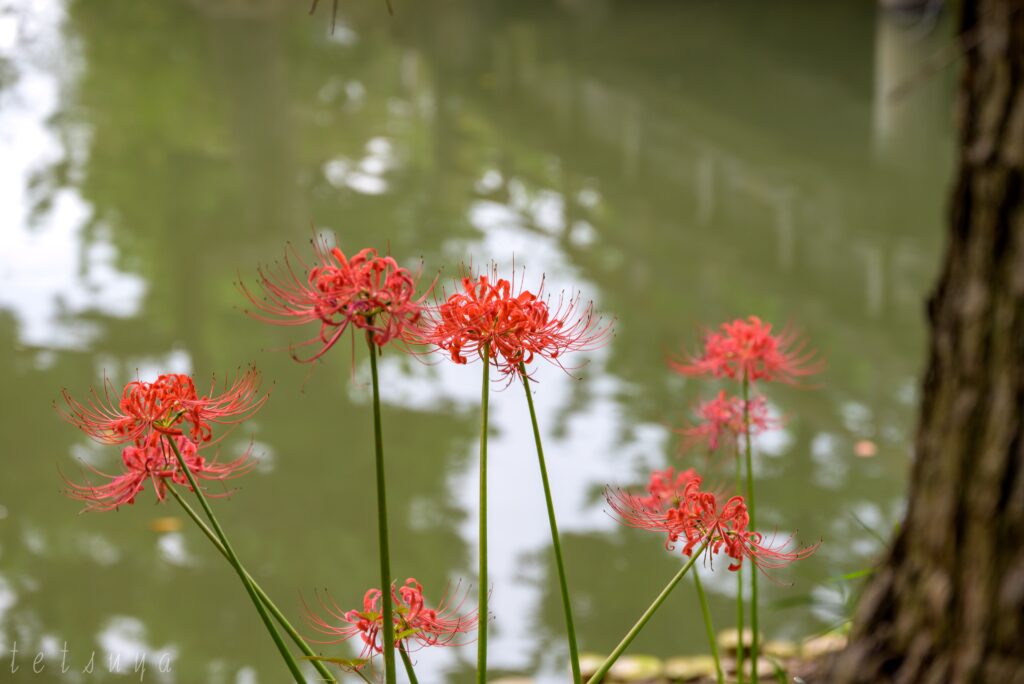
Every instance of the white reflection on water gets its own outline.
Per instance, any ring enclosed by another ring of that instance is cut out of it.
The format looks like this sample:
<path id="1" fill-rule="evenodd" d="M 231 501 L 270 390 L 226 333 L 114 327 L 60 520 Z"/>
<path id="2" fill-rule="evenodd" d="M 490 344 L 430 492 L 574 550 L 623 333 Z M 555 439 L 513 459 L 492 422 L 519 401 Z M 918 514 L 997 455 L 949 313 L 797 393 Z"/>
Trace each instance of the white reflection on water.
<path id="1" fill-rule="evenodd" d="M 159 659 L 166 655 L 172 664 L 177 655 L 177 650 L 171 643 L 158 648 L 148 643 L 144 623 L 137 618 L 128 616 L 113 616 L 97 636 L 97 640 L 104 653 L 102 665 L 111 670 L 110 663 L 119 663 L 119 672 L 132 674 L 136 658 L 146 657 L 146 677 L 153 676 L 157 681 L 173 680 L 173 666 L 170 673 L 159 673 L 158 668 Z M 97 661 L 97 671 L 101 665 Z"/>
<path id="2" fill-rule="evenodd" d="M 65 8 L 54 0 L 25 1 L 13 3 L 13 12 L 4 15 L 0 32 L 0 56 L 12 58 L 16 67 L 15 83 L 0 94 L 0 206 L 5 207 L 0 248 L 0 309 L 11 310 L 19 324 L 18 337 L 23 344 L 59 348 L 84 348 L 98 331 L 77 317 L 89 311 L 122 318 L 136 313 L 146 285 L 140 276 L 119 271 L 116 266 L 117 250 L 100 234 L 86 246 L 83 233 L 90 218 L 90 208 L 77 191 L 69 186 L 52 191 L 52 205 L 40 213 L 33 208 L 32 182 L 39 173 L 73 156 L 46 122 L 57 113 L 62 85 L 54 64 L 60 64 L 63 71 L 75 59 L 59 31 Z"/>
<path id="3" fill-rule="evenodd" d="M 7 578 L 0 573 L 0 640 L 7 644 L 8 640 L 5 629 L 7 622 L 6 618 L 9 611 L 17 602 L 17 595 Z"/>
<path id="4" fill-rule="evenodd" d="M 19 23 L 17 16 L 11 11 L 4 7 L 0 7 L 0 54 L 9 54 L 13 49 L 17 42 Z"/>
<path id="5" fill-rule="evenodd" d="M 389 187 L 385 174 L 395 166 L 395 162 L 392 143 L 388 139 L 378 137 L 368 141 L 365 147 L 366 155 L 356 163 L 346 157 L 338 157 L 328 161 L 323 166 L 323 173 L 328 182 L 335 187 L 340 188 L 346 187 L 360 194 L 377 195 L 385 193 Z"/>
<path id="6" fill-rule="evenodd" d="M 250 667 L 243 667 L 237 674 L 235 680 L 235 684 L 257 684 L 258 680 L 256 671 Z"/>
<path id="7" fill-rule="evenodd" d="M 46 537 L 43 531 L 31 523 L 25 523 L 22 532 L 22 539 L 24 548 L 35 555 L 45 555 L 49 545 Z"/>
<path id="8" fill-rule="evenodd" d="M 268 474 L 274 471 L 276 464 L 276 454 L 271 445 L 253 440 L 249 442 L 240 441 L 232 446 L 231 451 L 230 459 L 226 458 L 225 460 L 231 460 L 242 456 L 246 451 L 250 451 L 250 456 L 256 463 L 256 472 L 263 474 Z M 246 432 L 255 432 L 251 429 L 247 429 Z"/>
<path id="9" fill-rule="evenodd" d="M 188 374 L 192 373 L 192 362 L 191 355 L 183 349 L 175 349 L 162 356 L 153 357 L 149 356 L 139 359 L 129 359 L 122 364 L 125 368 L 134 369 L 131 373 L 132 379 L 137 379 L 145 381 L 153 381 L 160 375 L 166 373 L 175 373 Z M 202 384 L 197 378 L 197 384 Z"/>
<path id="10" fill-rule="evenodd" d="M 815 467 L 814 474 L 815 482 L 821 487 L 826 489 L 837 490 L 843 486 L 848 470 L 848 463 L 842 456 L 841 441 L 835 434 L 821 432 L 811 440 L 811 456 Z"/>
<path id="11" fill-rule="evenodd" d="M 185 538 L 182 534 L 175 532 L 160 535 L 157 545 L 161 558 L 166 562 L 172 565 L 182 567 L 188 566 L 194 564 L 194 557 L 187 551 Z"/>
<path id="12" fill-rule="evenodd" d="M 84 532 L 77 532 L 75 538 L 75 542 L 81 554 L 89 558 L 98 565 L 105 566 L 113 566 L 121 560 L 122 554 L 116 545 L 106 537 L 98 533 Z"/>
<path id="13" fill-rule="evenodd" d="M 845 427 L 851 432 L 863 436 L 872 436 L 875 432 L 873 428 L 874 420 L 871 409 L 863 403 L 852 401 L 847 401 L 840 408 L 840 412 Z"/>

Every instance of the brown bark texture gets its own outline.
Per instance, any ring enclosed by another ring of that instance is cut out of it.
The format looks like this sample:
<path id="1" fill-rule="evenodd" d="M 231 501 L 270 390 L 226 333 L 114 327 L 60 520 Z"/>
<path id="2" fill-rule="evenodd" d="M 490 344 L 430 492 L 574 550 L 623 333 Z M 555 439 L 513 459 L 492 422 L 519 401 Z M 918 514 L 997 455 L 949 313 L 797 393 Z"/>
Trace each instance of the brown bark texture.
<path id="1" fill-rule="evenodd" d="M 855 616 L 849 647 L 837 657 L 823 681 L 847 684 L 895 682 L 899 684 L 1024 683 L 1024 280 L 1024 198 L 1021 191 L 1024 162 L 1024 0 L 962 0 L 959 38 L 963 59 L 958 105 L 960 138 L 959 171 L 951 195 L 948 249 L 937 288 L 929 301 L 930 356 L 923 384 L 907 514 L 885 559 L 865 589 Z"/>

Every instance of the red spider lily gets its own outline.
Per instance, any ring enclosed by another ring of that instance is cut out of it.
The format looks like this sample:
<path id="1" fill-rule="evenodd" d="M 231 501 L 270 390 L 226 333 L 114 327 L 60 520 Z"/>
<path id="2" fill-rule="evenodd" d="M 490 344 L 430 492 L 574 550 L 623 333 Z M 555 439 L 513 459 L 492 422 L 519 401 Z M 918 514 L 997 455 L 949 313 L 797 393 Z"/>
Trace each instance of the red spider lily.
<path id="1" fill-rule="evenodd" d="M 694 524 L 694 528 L 688 536 L 688 543 L 683 552 L 688 556 L 697 544 L 704 540 L 709 541 L 706 553 L 710 556 L 723 551 L 733 561 L 727 568 L 732 571 L 739 571 L 745 558 L 761 571 L 783 567 L 795 561 L 804 559 L 816 551 L 821 542 L 789 552 L 785 551 L 792 537 L 779 544 L 769 545 L 762 543 L 763 534 L 748 529 L 749 515 L 743 497 L 734 496 L 719 511 L 713 506 L 706 507 Z"/>
<path id="2" fill-rule="evenodd" d="M 785 331 L 778 335 L 772 335 L 772 324 L 765 323 L 755 316 L 751 316 L 746 319 L 737 319 L 731 322 L 722 324 L 717 332 L 708 332 L 705 337 L 703 352 L 698 356 L 688 358 L 685 362 L 670 362 L 671 368 L 684 375 L 708 375 L 755 382 L 761 380 L 795 384 L 798 378 L 820 372 L 822 365 L 813 350 L 806 350 L 806 342 L 800 339 L 791 331 Z"/>
<path id="3" fill-rule="evenodd" d="M 394 605 L 395 647 L 410 651 L 429 646 L 459 646 L 470 642 L 459 637 L 476 629 L 478 617 L 474 610 L 460 615 L 464 598 L 454 603 L 450 603 L 446 594 L 436 608 L 426 607 L 421 584 L 410 577 L 403 586 L 391 588 Z M 306 618 L 314 629 L 330 638 L 317 643 L 338 643 L 358 635 L 363 644 L 360 655 L 361 660 L 366 661 L 383 651 L 383 619 L 380 607 L 382 592 L 374 587 L 365 593 L 362 610 L 343 611 L 329 595 L 319 601 L 328 618 L 323 618 L 307 608 Z"/>
<path id="4" fill-rule="evenodd" d="M 86 503 L 85 511 L 103 511 L 114 510 L 125 504 L 133 504 L 137 495 L 144 490 L 147 480 L 152 483 L 158 502 L 166 499 L 168 482 L 190 488 L 186 474 L 182 471 L 175 455 L 160 433 L 152 432 L 142 438 L 139 444 L 126 447 L 122 452 L 123 471 L 116 475 L 107 474 L 90 466 L 86 466 L 93 473 L 107 480 L 104 484 L 96 485 L 88 482 L 80 484 L 64 480 L 70 488 L 66 493 L 69 497 Z M 249 451 L 233 461 L 222 463 L 215 460 L 208 460 L 198 454 L 198 444 L 184 436 L 178 435 L 173 437 L 190 472 L 198 481 L 223 481 L 243 475 L 254 467 Z"/>
<path id="5" fill-rule="evenodd" d="M 671 466 L 664 470 L 656 470 L 651 473 L 648 486 L 648 495 L 640 500 L 654 510 L 677 506 L 682 499 L 687 485 L 694 479 L 700 480 L 700 476 L 691 468 L 677 473 Z"/>
<path id="6" fill-rule="evenodd" d="M 208 394 L 182 401 L 183 418 L 191 423 L 190 434 L 194 440 L 209 441 L 212 435 L 210 423 L 225 425 L 234 425 L 248 419 L 262 407 L 269 397 L 269 393 L 260 395 L 261 373 L 251 365 L 247 370 L 236 375 L 231 382 L 225 382 L 222 390 L 218 395 L 216 378 L 212 379 Z"/>
<path id="7" fill-rule="evenodd" d="M 377 346 L 382 346 L 395 339 L 404 339 L 409 331 L 420 320 L 423 296 L 415 297 L 415 277 L 389 256 L 379 256 L 376 250 L 366 248 L 349 259 L 339 247 L 330 248 L 322 236 L 311 240 L 315 257 L 313 266 L 308 266 L 293 249 L 271 267 L 258 267 L 258 281 L 264 296 L 258 297 L 240 281 L 238 287 L 258 311 L 245 311 L 259 321 L 288 326 L 319 322 L 320 334 L 294 347 L 314 346 L 319 348 L 307 358 L 300 358 L 293 347 L 292 355 L 297 361 L 312 362 L 324 355 L 342 336 L 350 326 L 370 331 Z"/>
<path id="8" fill-rule="evenodd" d="M 260 374 L 253 366 L 226 385 L 220 394 L 216 394 L 216 380 L 212 380 L 210 394 L 198 396 L 192 378 L 183 374 L 162 374 L 153 382 L 132 381 L 125 385 L 116 404 L 112 398 L 113 385 L 105 379 L 103 397 L 94 388 L 88 401 L 84 403 L 74 400 L 65 388 L 62 393 L 68 409 L 58 409 L 62 417 L 100 443 L 109 444 L 140 443 L 152 433 L 183 435 L 182 425 L 187 423 L 190 436 L 197 441 L 209 441 L 212 436 L 211 423 L 234 424 L 248 418 L 262 406 L 269 395 L 259 396 Z"/>
<path id="9" fill-rule="evenodd" d="M 701 403 L 696 411 L 701 420 L 698 424 L 678 431 L 685 437 L 685 446 L 691 446 L 697 443 L 705 443 L 712 452 L 717 449 L 723 440 L 733 444 L 746 432 L 743 410 L 743 401 L 741 397 L 729 396 L 724 390 L 719 392 L 717 398 Z M 774 427 L 776 423 L 769 415 L 766 400 L 759 395 L 747 402 L 751 434 L 754 435 Z"/>
<path id="10" fill-rule="evenodd" d="M 720 507 L 716 494 L 700 490 L 702 482 L 700 476 L 693 474 L 686 481 L 681 490 L 676 488 L 671 499 L 652 496 L 642 497 L 619 490 L 606 490 L 606 499 L 621 521 L 628 526 L 667 534 L 666 547 L 672 550 L 681 539 L 684 543 L 682 554 L 690 556 L 697 547 L 705 545 L 705 553 L 709 559 L 720 552 L 732 559 L 728 570 L 738 571 L 747 558 L 760 570 L 778 568 L 811 555 L 819 544 L 790 552 L 784 551 L 790 540 L 778 545 L 765 545 L 761 534 L 748 529 L 749 515 L 743 498 L 735 495 Z M 652 484 L 657 480 L 659 489 L 664 480 L 652 476 Z M 672 499 L 672 505 L 663 504 Z"/>
<path id="11" fill-rule="evenodd" d="M 607 340 L 612 328 L 595 317 L 592 303 L 582 304 L 579 293 L 560 297 L 555 305 L 544 293 L 543 279 L 536 293 L 523 289 L 522 284 L 498 277 L 496 266 L 490 272 L 474 278 L 462 277 L 459 289 L 428 312 L 428 318 L 418 335 L 417 341 L 434 345 L 447 352 L 455 363 L 464 364 L 483 355 L 484 347 L 488 348 L 488 359 L 502 375 L 511 380 L 521 373 L 521 366 L 530 364 L 538 356 L 567 370 L 560 359 L 567 352 L 597 348 Z"/>
<path id="12" fill-rule="evenodd" d="M 686 502 L 692 499 L 701 486 L 702 478 L 691 469 L 675 475 L 673 468 L 662 471 L 655 471 L 651 476 L 647 496 L 632 494 L 623 490 L 608 488 L 605 493 L 606 499 L 620 521 L 628 526 L 667 534 L 666 547 L 672 549 L 681 536 L 685 536 L 687 523 L 687 519 L 681 516 L 680 511 L 686 511 Z"/>

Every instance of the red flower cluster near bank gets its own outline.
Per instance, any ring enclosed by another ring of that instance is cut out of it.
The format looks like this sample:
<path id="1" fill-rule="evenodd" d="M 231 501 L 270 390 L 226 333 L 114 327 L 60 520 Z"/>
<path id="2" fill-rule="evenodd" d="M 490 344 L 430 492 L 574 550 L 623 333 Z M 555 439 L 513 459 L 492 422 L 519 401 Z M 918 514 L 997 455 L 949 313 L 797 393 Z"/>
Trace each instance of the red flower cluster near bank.
<path id="1" fill-rule="evenodd" d="M 774 546 L 764 544 L 762 534 L 749 529 L 749 517 L 743 497 L 734 496 L 721 505 L 717 494 L 701 490 L 702 478 L 691 470 L 674 477 L 670 470 L 652 472 L 646 497 L 616 489 L 606 489 L 606 499 L 622 523 L 628 526 L 666 534 L 666 547 L 673 548 L 681 542 L 683 554 L 689 556 L 700 546 L 709 559 L 722 552 L 731 559 L 729 570 L 738 571 L 746 558 L 761 570 L 781 567 L 809 556 L 817 549 L 817 544 L 790 552 L 785 551 L 786 543 Z M 677 485 L 674 489 L 666 488 L 669 481 Z"/>
<path id="2" fill-rule="evenodd" d="M 297 361 L 308 362 L 317 360 L 336 344 L 349 327 L 366 330 L 372 334 L 374 344 L 380 347 L 395 339 L 404 340 L 420 320 L 423 296 L 415 296 L 416 279 L 408 269 L 401 268 L 391 256 L 380 256 L 375 249 L 363 249 L 349 259 L 339 247 L 329 247 L 323 239 L 313 238 L 314 264 L 307 265 L 296 252 L 286 253 L 283 261 L 258 269 L 258 283 L 264 295 L 258 296 L 240 282 L 238 287 L 257 310 L 245 312 L 258 320 L 278 325 L 295 326 L 314 322 L 319 323 L 319 334 L 293 346 L 293 356 Z M 315 347 L 316 351 L 305 357 L 299 357 L 297 347 Z"/>
<path id="3" fill-rule="evenodd" d="M 144 490 L 147 482 L 151 482 L 158 501 L 166 500 L 168 483 L 190 488 L 189 483 L 172 450 L 157 432 L 143 437 L 140 444 L 125 447 L 122 452 L 122 473 L 109 474 L 87 465 L 88 471 L 104 480 L 103 484 L 75 483 L 64 478 L 69 488 L 65 493 L 71 498 L 86 503 L 84 511 L 109 511 L 134 502 L 137 495 Z M 227 462 L 207 459 L 200 455 L 197 444 L 185 436 L 172 436 L 189 470 L 198 481 L 224 481 L 245 474 L 255 466 L 248 451 L 237 459 Z M 206 492 L 209 497 L 218 494 Z"/>
<path id="4" fill-rule="evenodd" d="M 183 374 L 161 374 L 154 382 L 132 381 L 125 385 L 116 401 L 112 399 L 112 385 L 105 381 L 103 396 L 93 389 L 90 399 L 84 403 L 74 400 L 66 389 L 63 394 L 67 407 L 58 410 L 62 417 L 98 442 L 111 445 L 130 444 L 122 450 L 122 472 L 109 474 L 87 465 L 87 470 L 106 481 L 102 484 L 68 482 L 68 496 L 86 503 L 86 510 L 112 510 L 126 504 L 132 504 L 147 482 L 152 482 L 158 501 L 164 500 L 169 483 L 190 486 L 168 442 L 173 439 L 187 467 L 197 480 L 224 481 L 248 472 L 253 466 L 248 453 L 237 459 L 224 463 L 199 456 L 200 445 L 211 442 L 214 424 L 236 424 L 252 416 L 267 401 L 268 395 L 260 393 L 260 373 L 252 366 L 224 386 L 222 392 L 216 392 L 217 382 L 213 379 L 209 393 L 200 396 L 191 377 Z"/>
<path id="5" fill-rule="evenodd" d="M 679 430 L 685 440 L 684 445 L 688 447 L 702 444 L 712 451 L 717 450 L 723 442 L 734 446 L 746 431 L 746 421 L 749 420 L 751 436 L 775 427 L 776 423 L 769 414 L 767 403 L 764 397 L 758 396 L 746 402 L 747 413 L 745 418 L 743 398 L 735 396 L 730 396 L 723 389 L 714 399 L 703 402 L 697 408 L 698 421 L 696 425 Z"/>
<path id="6" fill-rule="evenodd" d="M 391 588 L 394 610 L 395 647 L 407 652 L 430 646 L 459 646 L 470 642 L 462 636 L 475 630 L 478 622 L 476 611 L 461 612 L 463 600 L 450 602 L 446 594 L 435 609 L 426 605 L 421 584 L 411 577 L 402 586 Z M 360 659 L 368 662 L 373 656 L 383 652 L 381 599 L 382 591 L 373 587 L 365 593 L 361 610 L 343 610 L 328 596 L 319 601 L 326 618 L 307 608 L 306 618 L 313 628 L 329 638 L 320 643 L 338 643 L 358 636 L 362 644 Z"/>
<path id="7" fill-rule="evenodd" d="M 719 330 L 705 334 L 704 347 L 700 354 L 690 356 L 684 361 L 672 361 L 670 366 L 681 374 L 689 376 L 709 375 L 718 378 L 727 378 L 752 382 L 762 381 L 795 384 L 799 378 L 816 373 L 821 370 L 821 364 L 816 358 L 816 352 L 806 350 L 806 344 L 794 332 L 786 330 L 777 335 L 772 335 L 772 326 L 754 315 L 745 319 L 737 319 L 720 325 Z"/>
<path id="8" fill-rule="evenodd" d="M 66 389 L 62 392 L 67 408 L 58 410 L 62 417 L 96 441 L 105 444 L 141 443 L 150 433 L 181 435 L 185 426 L 192 439 L 199 442 L 210 441 L 212 434 L 211 424 L 233 424 L 245 420 L 261 408 L 269 395 L 259 395 L 260 373 L 253 367 L 238 375 L 219 393 L 215 393 L 217 381 L 213 379 L 209 394 L 199 395 L 190 376 L 182 374 L 162 374 L 153 382 L 132 381 L 125 385 L 118 401 L 112 400 L 110 381 L 105 382 L 103 397 L 93 388 L 90 398 L 84 403 L 74 400 Z"/>
<path id="9" fill-rule="evenodd" d="M 559 298 L 554 305 L 544 294 L 543 279 L 535 294 L 512 281 L 499 277 L 494 266 L 489 273 L 481 274 L 475 278 L 463 277 L 454 293 L 430 309 L 419 335 L 419 342 L 433 345 L 446 352 L 456 364 L 465 364 L 474 359 L 483 357 L 510 381 L 520 375 L 538 356 L 565 369 L 560 358 L 567 352 L 598 348 L 610 336 L 610 327 L 595 317 L 592 303 L 583 305 L 578 294 Z"/>

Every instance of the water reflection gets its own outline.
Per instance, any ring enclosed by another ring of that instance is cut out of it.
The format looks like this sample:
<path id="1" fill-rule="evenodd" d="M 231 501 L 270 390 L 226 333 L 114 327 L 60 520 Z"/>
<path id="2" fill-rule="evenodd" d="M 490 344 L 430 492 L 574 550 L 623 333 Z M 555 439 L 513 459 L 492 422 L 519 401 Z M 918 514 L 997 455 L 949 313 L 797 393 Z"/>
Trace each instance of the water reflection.
<path id="1" fill-rule="evenodd" d="M 0 278 L 16 287 L 0 288 L 0 307 L 12 311 L 18 321 L 19 338 L 22 344 L 48 348 L 81 348 L 99 333 L 87 319 L 92 312 L 103 316 L 129 317 L 136 313 L 146 283 L 135 274 L 120 272 L 116 266 L 116 251 L 104 232 L 89 228 L 89 207 L 75 187 L 54 187 L 51 173 L 66 173 L 76 151 L 47 122 L 58 113 L 62 75 L 52 72 L 50 60 L 71 58 L 60 46 L 60 37 L 53 29 L 63 16 L 58 3 L 36 3 L 22 11 L 4 16 L 2 56 L 12 58 L 17 45 L 17 75 L 13 86 L 4 91 L 0 119 L 4 149 L 4 162 L 0 169 L 0 199 L 6 214 L 0 269 Z"/>
<path id="2" fill-rule="evenodd" d="M 0 490 L 0 635 L 37 651 L 48 638 L 104 653 L 113 638 L 174 649 L 177 681 L 274 681 L 279 672 L 243 594 L 201 536 L 167 522 L 177 512 L 145 500 L 117 514 L 75 517 L 75 504 L 59 498 L 57 467 L 72 473 L 79 459 L 107 468 L 117 454 L 85 443 L 46 409 L 60 389 L 179 370 L 206 376 L 254 359 L 277 385 L 267 409 L 223 445 L 230 453 L 257 439 L 263 464 L 220 509 L 242 556 L 291 617 L 298 618 L 298 593 L 324 586 L 354 602 L 375 582 L 367 371 L 342 352 L 309 373 L 278 352 L 293 331 L 267 329 L 239 314 L 234 279 L 308 236 L 310 224 L 337 231 L 343 244 L 388 246 L 399 260 L 450 280 L 460 260 L 526 269 L 528 282 L 546 276 L 549 289 L 578 288 L 617 319 L 616 338 L 572 378 L 551 367 L 540 370 L 536 391 L 584 649 L 608 649 L 678 564 L 654 538 L 617 527 L 603 511 L 601 486 L 641 482 L 649 469 L 677 459 L 673 429 L 686 420 L 701 388 L 665 373 L 665 357 L 696 341 L 701 324 L 751 312 L 802 325 L 830 362 L 820 390 L 773 391 L 771 403 L 787 427 L 760 445 L 765 525 L 827 540 L 817 556 L 787 574 L 796 587 L 769 587 L 769 601 L 817 591 L 824 579 L 861 568 L 878 546 L 868 528 L 885 529 L 898 517 L 921 350 L 920 302 L 934 267 L 947 158 L 946 81 L 934 78 L 907 96 L 911 115 L 880 112 L 879 84 L 900 47 L 898 33 L 883 36 L 869 5 L 783 3 L 726 10 L 689 3 L 616 4 L 456 2 L 441 12 L 410 6 L 390 20 L 375 3 L 349 4 L 335 34 L 284 2 L 53 2 L 0 4 L 0 193 L 7 210 L 0 255 L 0 390 L 0 444 L 10 471 Z M 433 587 L 475 578 L 477 367 L 429 366 L 388 353 L 383 362 L 397 573 Z M 522 391 L 516 385 L 493 395 L 494 664 L 559 682 L 564 659 L 546 526 Z M 686 619 L 697 600 L 685 586 L 635 648 L 665 654 L 701 650 L 700 625 Z M 472 667 L 472 649 L 419 653 L 426 680 L 464 680 Z M 820 608 L 769 615 L 768 633 L 797 635 L 827 626 L 836 614 Z M 728 625 L 733 584 L 718 572 L 708 576 L 715 619 Z M 871 459 L 854 455 L 863 439 L 877 446 Z M 712 460 L 709 473 L 729 473 L 732 465 Z"/>

